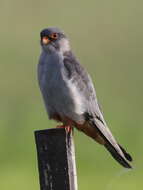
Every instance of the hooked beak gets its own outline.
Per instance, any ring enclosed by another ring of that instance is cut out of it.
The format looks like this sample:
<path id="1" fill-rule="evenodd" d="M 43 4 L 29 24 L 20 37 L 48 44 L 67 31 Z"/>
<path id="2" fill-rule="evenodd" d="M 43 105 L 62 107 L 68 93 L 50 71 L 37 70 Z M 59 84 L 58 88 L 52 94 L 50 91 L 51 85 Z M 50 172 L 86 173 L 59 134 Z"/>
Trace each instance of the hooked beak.
<path id="1" fill-rule="evenodd" d="M 46 36 L 45 36 L 41 38 L 41 43 L 44 45 L 46 45 L 50 43 L 50 41 L 48 37 Z"/>

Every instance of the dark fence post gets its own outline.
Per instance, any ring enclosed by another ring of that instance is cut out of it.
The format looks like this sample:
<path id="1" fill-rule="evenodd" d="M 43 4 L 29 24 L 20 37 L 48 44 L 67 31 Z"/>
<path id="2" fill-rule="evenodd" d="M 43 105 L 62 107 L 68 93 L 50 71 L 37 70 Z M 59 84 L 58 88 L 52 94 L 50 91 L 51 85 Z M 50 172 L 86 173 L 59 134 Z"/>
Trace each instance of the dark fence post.
<path id="1" fill-rule="evenodd" d="M 72 133 L 67 133 L 65 129 L 60 129 L 57 128 L 53 129 L 49 129 L 45 130 L 35 131 L 35 137 L 37 150 L 38 162 L 39 173 L 40 183 L 40 189 L 43 190 L 77 190 L 77 179 L 76 172 L 75 157 L 73 140 Z"/>

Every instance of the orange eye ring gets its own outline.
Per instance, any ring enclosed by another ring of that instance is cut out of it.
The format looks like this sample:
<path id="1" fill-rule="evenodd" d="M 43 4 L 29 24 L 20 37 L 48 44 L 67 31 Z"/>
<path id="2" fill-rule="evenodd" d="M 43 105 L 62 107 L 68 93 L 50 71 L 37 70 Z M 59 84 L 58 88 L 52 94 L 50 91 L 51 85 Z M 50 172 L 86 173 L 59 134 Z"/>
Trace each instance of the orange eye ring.
<path id="1" fill-rule="evenodd" d="M 56 33 L 52 33 L 50 36 L 51 39 L 56 40 L 58 38 L 58 34 Z"/>

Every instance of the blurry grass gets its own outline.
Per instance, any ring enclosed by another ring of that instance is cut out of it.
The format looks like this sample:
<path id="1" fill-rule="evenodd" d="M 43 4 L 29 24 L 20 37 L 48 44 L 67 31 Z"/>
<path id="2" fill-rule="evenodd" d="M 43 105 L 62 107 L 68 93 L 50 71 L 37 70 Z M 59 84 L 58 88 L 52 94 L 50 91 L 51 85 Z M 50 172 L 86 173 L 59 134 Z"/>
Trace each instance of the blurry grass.
<path id="1" fill-rule="evenodd" d="M 142 62 L 143 58 L 142 50 L 143 44 L 142 8 L 143 4 L 141 1 L 131 1 L 127 0 L 123 1 L 98 1 L 65 1 L 65 0 L 53 2 L 44 0 L 43 2 L 31 0 L 29 1 L 8 0 L 1 2 L 0 12 L 1 20 L 0 72 L 0 91 L 1 95 L 0 110 L 1 115 L 0 124 L 0 189 L 22 190 L 26 189 L 35 190 L 39 188 L 35 146 L 34 141 L 33 130 L 42 129 L 56 126 L 55 122 L 48 121 L 38 86 L 37 82 L 36 69 L 40 51 L 39 42 L 39 33 L 41 29 L 50 26 L 58 26 L 65 30 L 71 40 L 74 51 L 81 62 L 89 71 L 94 81 L 96 88 L 98 97 L 103 109 L 105 117 L 110 128 L 112 130 L 119 142 L 125 146 L 133 156 L 135 169 L 129 172 L 125 172 L 111 157 L 103 148 L 79 132 L 75 131 L 76 157 L 77 161 L 79 189 L 83 190 L 96 188 L 105 190 L 120 189 L 124 190 L 126 189 L 135 190 L 143 186 L 142 177 L 142 172 L 143 166 L 142 162 L 143 156 L 142 143 L 143 123 L 142 119 L 143 75 L 142 76 L 143 66 Z"/>

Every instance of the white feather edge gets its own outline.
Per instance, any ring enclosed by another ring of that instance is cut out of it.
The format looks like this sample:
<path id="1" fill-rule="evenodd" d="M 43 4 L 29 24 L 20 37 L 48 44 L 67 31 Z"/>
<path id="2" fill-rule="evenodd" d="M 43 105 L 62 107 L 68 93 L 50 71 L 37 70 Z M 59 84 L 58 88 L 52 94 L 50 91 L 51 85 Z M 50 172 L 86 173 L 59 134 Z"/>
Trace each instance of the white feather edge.
<path id="1" fill-rule="evenodd" d="M 73 84 L 71 80 L 70 79 L 67 83 L 68 86 L 70 90 L 71 95 L 73 99 L 75 107 L 75 110 L 74 110 L 76 114 L 81 115 L 85 112 L 84 103 L 83 105 L 83 100 L 79 91 L 77 87 Z"/>

